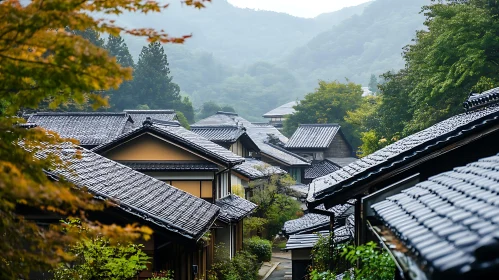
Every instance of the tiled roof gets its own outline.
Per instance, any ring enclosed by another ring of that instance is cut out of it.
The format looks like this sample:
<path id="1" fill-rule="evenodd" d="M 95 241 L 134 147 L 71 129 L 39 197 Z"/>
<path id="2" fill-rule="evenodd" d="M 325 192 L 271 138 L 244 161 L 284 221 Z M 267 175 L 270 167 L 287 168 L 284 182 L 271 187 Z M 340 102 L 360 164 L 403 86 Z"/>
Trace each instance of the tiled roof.
<path id="1" fill-rule="evenodd" d="M 320 162 L 314 163 L 312 163 L 311 167 L 305 169 L 304 179 L 313 179 L 324 176 L 342 168 L 338 165 L 326 159 Z"/>
<path id="2" fill-rule="evenodd" d="M 138 171 L 183 171 L 187 170 L 204 171 L 218 171 L 218 166 L 214 164 L 208 163 L 202 163 L 184 162 L 180 161 L 176 162 L 168 161 L 120 161 L 120 163 Z"/>
<path id="3" fill-rule="evenodd" d="M 216 201 L 216 205 L 220 207 L 220 214 L 218 219 L 226 223 L 237 222 L 241 220 L 245 217 L 249 215 L 255 208 L 256 210 L 257 205 L 245 199 L 233 194 L 231 194 L 223 198 L 221 198 Z"/>
<path id="4" fill-rule="evenodd" d="M 354 162 L 359 159 L 352 157 L 348 157 L 344 158 L 328 158 L 326 159 L 342 167 L 346 166 Z"/>
<path id="5" fill-rule="evenodd" d="M 100 153 L 122 142 L 144 133 L 153 133 L 187 146 L 198 152 L 216 159 L 226 164 L 236 165 L 243 162 L 245 159 L 195 133 L 184 128 L 177 123 L 179 122 L 164 122 L 157 120 L 147 120 L 142 127 L 137 128 L 130 132 L 122 135 L 107 143 L 94 148 L 93 151 Z"/>
<path id="6" fill-rule="evenodd" d="M 381 219 L 412 253 L 415 260 L 419 262 L 431 279 L 482 279 L 482 275 L 497 275 L 499 269 L 499 155 L 496 155 L 432 177 L 428 180 L 417 184 L 372 206 L 375 213 Z"/>
<path id="7" fill-rule="evenodd" d="M 151 177 L 135 171 L 130 168 L 85 149 L 74 145 L 67 144 L 58 148 L 53 148 L 49 151 L 58 155 L 65 162 L 69 164 L 67 169 L 57 169 L 51 173 L 65 178 L 79 187 L 84 187 L 98 199 L 111 199 L 116 202 L 116 207 L 147 221 L 188 238 L 197 240 L 208 230 L 217 217 L 220 210 L 217 206 L 203 200 Z M 81 158 L 76 157 L 76 153 L 81 153 Z M 37 156 L 44 157 L 43 153 Z"/>
<path id="8" fill-rule="evenodd" d="M 287 250 L 302 249 L 306 249 L 313 248 L 319 239 L 320 236 L 325 236 L 329 234 L 329 231 L 325 230 L 324 231 L 320 231 L 316 233 L 310 234 L 301 234 L 291 235 L 287 241 L 285 249 Z M 349 241 L 352 239 L 346 226 L 342 226 L 334 229 L 334 243 L 341 243 Z"/>
<path id="9" fill-rule="evenodd" d="M 315 179 L 310 185 L 307 201 L 313 206 L 319 204 L 326 198 L 341 197 L 351 190 L 355 192 L 355 187 L 360 182 L 371 179 L 382 174 L 425 155 L 452 142 L 456 141 L 474 133 L 475 130 L 483 129 L 491 125 L 496 124 L 499 120 L 499 106 L 492 106 L 481 110 L 460 114 L 438 123 L 426 129 L 398 141 L 376 152 L 356 161 L 341 169 L 323 177 Z"/>
<path id="10" fill-rule="evenodd" d="M 290 149 L 327 149 L 330 145 L 332 141 L 340 129 L 340 126 L 337 124 L 301 124 L 294 133 L 287 143 L 286 142 L 285 148 Z"/>
<path id="11" fill-rule="evenodd" d="M 28 123 L 34 123 L 48 130 L 54 131 L 64 138 L 73 138 L 79 140 L 81 145 L 88 146 L 96 146 L 107 142 L 117 137 L 123 133 L 128 132 L 133 124 L 132 119 L 125 113 L 91 112 L 39 112 L 31 115 L 28 120 Z"/>
<path id="12" fill-rule="evenodd" d="M 199 121 L 191 125 L 191 128 L 202 127 L 238 127 L 241 120 L 245 120 L 240 117 L 239 117 L 237 113 L 225 112 L 220 111 L 215 114 Z"/>
<path id="13" fill-rule="evenodd" d="M 283 174 L 288 173 L 278 167 L 270 165 L 261 161 L 251 158 L 246 158 L 244 162 L 234 167 L 232 170 L 252 180 L 268 177 L 275 174 Z"/>
<path id="14" fill-rule="evenodd" d="M 293 102 L 289 102 L 270 111 L 264 114 L 263 117 L 269 118 L 272 117 L 281 117 L 293 114 L 295 111 L 296 110 L 292 107 L 295 106 L 299 103 L 296 101 L 291 101 Z"/>
<path id="15" fill-rule="evenodd" d="M 123 110 L 129 115 L 130 115 L 134 122 L 134 128 L 142 126 L 142 123 L 147 119 L 145 118 L 149 117 L 153 119 L 164 121 L 171 121 L 175 120 L 176 116 L 175 110 L 169 109 L 165 109 L 167 110 Z"/>
<path id="16" fill-rule="evenodd" d="M 466 111 L 474 110 L 491 104 L 498 103 L 499 101 L 499 88 L 496 88 L 489 90 L 482 93 L 471 93 L 467 100 L 463 103 L 463 107 L 464 107 Z"/>
<path id="17" fill-rule="evenodd" d="M 197 134 L 202 136 L 207 139 L 214 142 L 223 142 L 232 143 L 236 142 L 239 138 L 241 136 L 245 133 L 245 129 L 241 127 L 225 126 L 219 127 L 192 127 L 191 130 Z"/>
<path id="18" fill-rule="evenodd" d="M 329 227 L 330 217 L 326 215 L 311 213 L 309 213 L 297 219 L 286 221 L 284 225 L 282 230 L 284 235 L 288 235 L 304 233 L 309 233 L 318 230 L 324 229 Z M 353 209 L 353 206 L 348 204 L 334 206 L 327 211 L 335 214 L 335 224 L 338 219 L 346 218 L 346 216 L 350 215 Z"/>
<path id="19" fill-rule="evenodd" d="M 191 129 L 196 132 L 199 127 L 203 128 L 210 127 L 243 127 L 246 129 L 246 133 L 257 146 L 259 148 L 260 152 L 290 166 L 305 166 L 310 165 L 307 160 L 295 154 L 277 146 L 268 143 L 269 134 L 275 135 L 281 142 L 285 143 L 289 140 L 274 127 L 270 125 L 254 124 L 239 116 L 235 113 L 218 112 L 217 114 L 210 116 L 192 125 L 191 124 Z"/>

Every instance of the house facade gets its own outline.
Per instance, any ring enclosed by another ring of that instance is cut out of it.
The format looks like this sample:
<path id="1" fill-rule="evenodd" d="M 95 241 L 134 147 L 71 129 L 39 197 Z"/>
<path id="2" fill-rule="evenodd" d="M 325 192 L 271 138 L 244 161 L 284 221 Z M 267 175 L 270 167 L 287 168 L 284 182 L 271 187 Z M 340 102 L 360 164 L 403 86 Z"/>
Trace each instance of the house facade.
<path id="1" fill-rule="evenodd" d="M 142 126 L 107 143 L 94 148 L 93 151 L 122 164 L 162 181 L 211 203 L 217 204 L 231 196 L 231 175 L 233 167 L 245 162 L 243 158 L 216 144 L 184 128 L 176 122 L 167 122 L 147 118 Z M 242 239 L 242 221 L 245 216 L 249 215 L 256 206 L 247 200 L 244 209 L 249 210 L 242 215 L 236 215 L 230 220 L 217 220 L 214 225 L 213 237 L 215 243 L 222 243 L 227 246 L 231 257 L 242 248 L 242 243 L 237 241 Z M 223 208 L 221 216 L 231 214 L 223 211 L 233 211 L 240 208 L 234 207 Z"/>

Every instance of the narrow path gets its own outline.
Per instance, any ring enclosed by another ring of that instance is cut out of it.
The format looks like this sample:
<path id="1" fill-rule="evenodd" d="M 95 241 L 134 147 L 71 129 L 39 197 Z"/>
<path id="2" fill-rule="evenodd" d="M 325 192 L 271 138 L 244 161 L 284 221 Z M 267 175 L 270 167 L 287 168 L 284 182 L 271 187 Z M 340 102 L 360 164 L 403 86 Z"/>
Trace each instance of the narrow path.
<path id="1" fill-rule="evenodd" d="M 291 254 L 290 252 L 287 252 L 283 253 L 273 253 L 272 260 L 272 262 L 280 262 L 280 263 L 277 267 L 267 279 L 268 280 L 274 280 L 291 279 L 292 271 Z"/>

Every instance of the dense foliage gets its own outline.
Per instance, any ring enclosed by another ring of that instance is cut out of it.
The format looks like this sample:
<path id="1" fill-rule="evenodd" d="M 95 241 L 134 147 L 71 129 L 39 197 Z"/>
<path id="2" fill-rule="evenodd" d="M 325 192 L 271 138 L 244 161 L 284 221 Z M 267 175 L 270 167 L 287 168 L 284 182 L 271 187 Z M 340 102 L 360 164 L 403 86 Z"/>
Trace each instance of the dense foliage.
<path id="1" fill-rule="evenodd" d="M 294 198 L 287 195 L 293 191 L 288 187 L 294 184 L 294 180 L 288 175 L 273 175 L 268 181 L 262 184 L 255 185 L 250 183 L 250 186 L 252 194 L 249 200 L 258 205 L 249 221 L 254 222 L 253 226 L 260 225 L 261 227 L 255 227 L 255 229 L 260 236 L 271 241 L 277 233 L 281 230 L 285 222 L 299 217 L 302 213 L 299 202 Z"/>
<path id="2" fill-rule="evenodd" d="M 54 276 L 54 280 L 66 280 L 79 279 L 83 280 L 102 279 L 125 279 L 135 277 L 139 273 L 146 268 L 150 258 L 140 249 L 144 246 L 131 243 L 122 244 L 124 243 L 111 244 L 110 239 L 103 236 L 99 235 L 91 238 L 84 238 L 73 245 L 69 247 L 69 251 L 77 257 L 72 262 L 60 264 L 58 268 L 53 271 Z M 81 233 L 88 231 L 81 227 L 78 220 L 65 222 L 69 228 L 68 230 L 76 229 Z"/>
<path id="3" fill-rule="evenodd" d="M 430 126 L 437 122 L 463 111 L 462 104 L 470 92 L 481 92 L 499 85 L 498 73 L 499 69 L 497 50 L 499 46 L 499 32 L 498 1 L 471 0 L 469 1 L 436 1 L 423 9 L 426 16 L 425 29 L 417 32 L 414 44 L 406 47 L 403 56 L 406 63 L 405 68 L 397 72 L 388 72 L 382 75 L 384 81 L 380 86 L 380 99 L 371 115 L 365 115 L 372 122 L 364 127 L 363 144 L 363 154 L 368 154 L 389 143 Z"/>
<path id="4" fill-rule="evenodd" d="M 270 241 L 254 236 L 254 237 L 247 239 L 244 240 L 244 249 L 251 254 L 256 256 L 258 262 L 268 262 L 271 260 L 272 254 L 272 245 Z"/>
<path id="5" fill-rule="evenodd" d="M 333 240 L 333 234 L 320 236 L 318 241 L 314 246 L 312 250 L 312 265 L 310 268 L 310 279 L 315 280 L 325 280 L 336 279 L 336 275 L 340 274 L 344 274 L 343 279 L 373 280 L 378 279 L 393 279 L 395 271 L 395 264 L 389 255 L 377 246 L 374 242 L 370 242 L 364 245 L 358 246 L 343 244 L 335 244 Z"/>
<path id="6" fill-rule="evenodd" d="M 350 274 L 348 279 L 376 280 L 379 279 L 394 279 L 396 269 L 395 264 L 389 254 L 383 251 L 372 241 L 364 245 L 358 246 L 351 245 L 343 248 L 342 257 L 349 261 L 352 266 L 354 266 L 358 263 L 360 263 L 360 268 L 354 268 L 353 275 Z"/>
<path id="7" fill-rule="evenodd" d="M 240 251 L 231 259 L 228 258 L 229 254 L 223 244 L 215 245 L 215 262 L 212 267 L 207 276 L 207 280 L 254 280 L 258 279 L 259 262 L 257 261 L 257 257 L 246 251 Z"/>
<path id="8" fill-rule="evenodd" d="M 141 236 L 147 239 L 151 233 L 150 229 L 133 226 L 120 227 L 115 225 L 104 225 L 92 223 L 86 219 L 85 211 L 103 210 L 104 204 L 97 202 L 88 194 L 74 190 L 73 185 L 64 180 L 51 180 L 45 171 L 60 168 L 68 168 L 55 155 L 47 152 L 47 146 L 66 141 L 41 129 L 23 129 L 16 125 L 24 120 L 13 117 L 23 108 L 36 108 L 43 100 L 51 109 L 68 102 L 83 104 L 87 102 L 94 108 L 107 105 L 107 101 L 99 94 L 102 90 L 117 89 L 122 81 L 132 79 L 131 69 L 121 67 L 107 51 L 95 45 L 102 43 L 97 40 L 93 44 L 82 36 L 92 30 L 98 33 L 107 33 L 116 36 L 124 34 L 148 37 L 152 41 L 182 43 L 186 37 L 172 37 L 152 29 L 131 29 L 118 25 L 113 21 L 91 17 L 91 13 L 120 15 L 123 11 L 134 11 L 138 13 L 152 13 L 161 11 L 166 7 L 156 1 L 132 1 L 116 0 L 86 1 L 75 0 L 29 1 L 5 0 L 0 2 L 0 56 L 0 182 L 0 252 L 0 279 L 26 279 L 31 271 L 48 271 L 62 261 L 70 261 L 75 256 L 63 249 L 86 235 L 92 237 L 98 234 L 113 238 L 114 242 L 120 242 Z M 63 233 L 58 225 L 40 227 L 32 219 L 27 219 L 21 213 L 45 213 L 56 217 L 65 216 L 76 216 L 82 218 L 82 224 L 89 230 L 85 234 Z M 183 1 L 190 6 L 202 6 L 202 1 Z"/>
<path id="9" fill-rule="evenodd" d="M 361 86 L 352 82 L 342 83 L 335 81 L 331 82 L 319 81 L 318 88 L 312 93 L 307 94 L 295 107 L 296 112 L 285 120 L 283 131 L 286 135 L 291 136 L 298 126 L 300 124 L 331 123 L 335 123 L 340 124 L 347 140 L 354 148 L 359 146 L 360 142 L 355 130 L 353 126 L 344 120 L 344 118 L 348 111 L 352 111 L 358 108 L 362 101 L 361 97 L 363 92 Z"/>

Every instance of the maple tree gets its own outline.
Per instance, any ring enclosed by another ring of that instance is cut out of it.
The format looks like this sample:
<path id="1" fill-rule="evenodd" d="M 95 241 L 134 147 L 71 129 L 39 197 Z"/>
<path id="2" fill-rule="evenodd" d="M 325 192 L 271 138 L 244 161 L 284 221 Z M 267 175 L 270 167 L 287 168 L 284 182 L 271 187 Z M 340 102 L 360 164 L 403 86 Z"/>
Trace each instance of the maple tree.
<path id="1" fill-rule="evenodd" d="M 160 12 L 169 6 L 158 1 L 126 0 L 34 0 L 30 1 L 4 0 L 0 2 L 0 91 L 0 231 L 2 235 L 0 242 L 0 279 L 27 278 L 30 272 L 45 270 L 55 267 L 60 261 L 73 259 L 73 255 L 63 250 L 66 245 L 81 238 L 82 233 L 62 232 L 59 225 L 41 226 L 21 215 L 25 209 L 39 213 L 51 213 L 57 217 L 76 216 L 82 219 L 82 225 L 89 229 L 86 235 L 101 234 L 119 239 L 136 238 L 140 236 L 147 238 L 152 231 L 131 225 L 122 227 L 91 222 L 86 219 L 85 211 L 102 210 L 106 204 L 96 202 L 88 193 L 75 191 L 72 184 L 64 180 L 50 180 L 45 171 L 67 167 L 54 153 L 38 158 L 39 153 L 64 141 L 70 141 L 40 128 L 26 129 L 21 125 L 23 119 L 14 117 L 24 108 L 36 108 L 42 101 L 48 102 L 51 109 L 70 101 L 80 105 L 88 102 L 95 108 L 107 105 L 107 100 L 98 93 L 104 90 L 117 89 L 122 81 L 131 79 L 131 69 L 122 67 L 107 51 L 91 43 L 80 35 L 83 31 L 93 30 L 98 33 L 115 35 L 126 34 L 146 37 L 150 42 L 181 43 L 191 35 L 172 37 L 165 32 L 146 28 L 128 29 L 109 19 L 94 17 L 90 15 L 119 15 L 125 12 L 138 12 L 143 13 Z M 185 0 L 185 5 L 201 9 L 208 0 Z"/>

